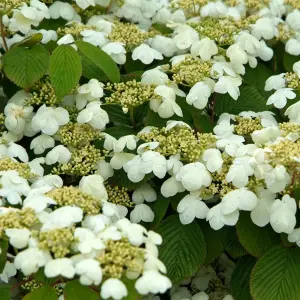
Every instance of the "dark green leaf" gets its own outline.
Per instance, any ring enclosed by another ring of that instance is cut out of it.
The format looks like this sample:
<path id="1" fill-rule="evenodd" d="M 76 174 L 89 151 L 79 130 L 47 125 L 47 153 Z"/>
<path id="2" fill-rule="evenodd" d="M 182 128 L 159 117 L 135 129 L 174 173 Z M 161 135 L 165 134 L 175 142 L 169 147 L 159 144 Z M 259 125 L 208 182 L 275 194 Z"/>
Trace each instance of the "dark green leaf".
<path id="1" fill-rule="evenodd" d="M 0 274 L 2 273 L 6 263 L 7 259 L 7 250 L 9 245 L 8 240 L 5 239 L 1 239 L 0 242 L 0 247 L 1 251 L 0 256 Z"/>
<path id="2" fill-rule="evenodd" d="M 159 248 L 159 252 L 160 258 L 167 267 L 168 276 L 175 284 L 182 280 L 191 276 L 195 273 L 204 262 L 206 253 L 206 247 L 203 235 L 201 230 L 196 221 L 187 225 L 182 225 L 177 214 L 171 216 L 164 220 L 156 230 L 163 237 L 163 243 Z"/>
<path id="3" fill-rule="evenodd" d="M 100 299 L 100 295 L 87 286 L 81 285 L 79 281 L 77 280 L 72 280 L 74 281 L 69 281 L 66 285 L 64 289 L 64 296 L 65 300 L 83 300 L 81 299 L 88 300 L 98 300 Z"/>
<path id="4" fill-rule="evenodd" d="M 241 244 L 252 256 L 259 257 L 263 255 L 267 251 L 275 246 L 280 243 L 280 236 L 272 229 L 270 225 L 262 227 L 256 226 L 252 221 L 250 217 L 249 213 L 244 212 L 240 214 L 239 220 L 236 227 L 237 231 L 238 238 Z"/>
<path id="5" fill-rule="evenodd" d="M 107 128 L 106 129 L 104 132 L 118 139 L 123 136 L 130 135 L 134 134 L 135 133 L 132 127 L 122 126 L 116 126 Z"/>
<path id="6" fill-rule="evenodd" d="M 252 300 L 252 299 L 249 288 L 250 279 L 250 275 L 254 265 L 255 265 L 256 261 L 256 259 L 250 256 L 245 256 L 240 258 L 235 268 L 231 278 L 231 294 L 233 295 L 234 299 L 248 300 Z"/>
<path id="7" fill-rule="evenodd" d="M 68 94 L 78 83 L 82 73 L 82 68 L 81 61 L 80 57 L 74 48 L 68 45 L 61 45 L 56 48 L 53 52 L 50 59 L 49 73 L 51 82 L 58 96 L 64 96 Z"/>
<path id="8" fill-rule="evenodd" d="M 123 276 L 122 281 L 126 286 L 128 294 L 126 297 L 122 298 L 122 300 L 138 300 L 142 299 L 142 297 L 137 291 L 135 288 L 135 280 L 131 280 Z"/>
<path id="9" fill-rule="evenodd" d="M 233 258 L 237 258 L 248 254 L 247 252 L 240 243 L 237 236 L 236 232 L 235 227 L 232 227 L 228 226 L 223 228 L 223 241 L 225 249 Z"/>
<path id="10" fill-rule="evenodd" d="M 170 198 L 166 198 L 159 194 L 156 201 L 149 203 L 148 204 L 154 213 L 155 215 L 155 217 L 152 223 L 152 226 L 150 227 L 154 228 L 161 222 L 165 215 L 168 209 L 170 202 Z"/>
<path id="11" fill-rule="evenodd" d="M 208 265 L 211 263 L 224 252 L 224 246 L 222 238 L 222 230 L 216 230 L 212 229 L 207 221 L 203 220 L 199 220 L 198 223 L 202 231 L 204 237 L 207 253 L 206 251 L 206 256 L 204 264 Z"/>
<path id="12" fill-rule="evenodd" d="M 85 78 L 90 79 L 96 79 L 100 81 L 107 81 L 108 79 L 108 78 L 105 74 L 98 66 L 94 64 L 92 60 L 91 60 L 87 57 L 83 55 L 82 56 L 82 74 Z"/>
<path id="13" fill-rule="evenodd" d="M 45 286 L 40 288 L 39 288 L 31 292 L 24 297 L 23 300 L 42 300 L 40 299 L 47 300 L 57 300 L 58 298 L 54 288 L 53 288 L 50 286 Z"/>
<path id="14" fill-rule="evenodd" d="M 11 49 L 4 55 L 3 60 L 3 69 L 5 74 L 8 78 L 17 85 L 23 88 L 27 88 L 30 87 L 44 75 L 47 71 L 49 63 L 49 53 L 42 45 L 36 45 L 31 48 L 20 47 L 16 47 Z"/>
<path id="15" fill-rule="evenodd" d="M 1 283 L 0 284 L 0 299 L 3 300 L 10 300 L 12 299 L 10 289 L 11 291 L 11 286 L 9 284 Z"/>
<path id="16" fill-rule="evenodd" d="M 103 105 L 102 108 L 107 112 L 109 116 L 109 120 L 112 122 L 116 125 L 121 125 L 130 126 L 132 125 L 130 120 L 129 111 L 126 115 L 122 110 L 122 108 L 118 105 Z"/>
<path id="17" fill-rule="evenodd" d="M 293 65 L 294 63 L 299 61 L 300 60 L 300 56 L 295 56 L 290 54 L 286 52 L 284 52 L 283 59 L 283 63 L 284 67 L 287 72 L 293 72 Z"/>
<path id="18" fill-rule="evenodd" d="M 102 70 L 112 82 L 117 83 L 115 82 L 120 82 L 120 73 L 118 68 L 116 64 L 108 54 L 103 51 L 99 48 L 89 43 L 82 41 L 76 41 L 76 44 L 81 53 L 91 60 L 94 64 Z"/>
<path id="19" fill-rule="evenodd" d="M 195 109 L 194 122 L 194 126 L 197 132 L 204 133 L 211 133 L 213 132 L 214 124 L 209 116 L 203 115 Z"/>
<path id="20" fill-rule="evenodd" d="M 251 294 L 254 300 L 299 300 L 300 290 L 299 277 L 300 279 L 300 250 L 298 247 L 294 248 L 285 248 L 281 246 L 276 246 L 267 252 L 260 258 L 252 270 L 250 282 L 250 288 Z"/>

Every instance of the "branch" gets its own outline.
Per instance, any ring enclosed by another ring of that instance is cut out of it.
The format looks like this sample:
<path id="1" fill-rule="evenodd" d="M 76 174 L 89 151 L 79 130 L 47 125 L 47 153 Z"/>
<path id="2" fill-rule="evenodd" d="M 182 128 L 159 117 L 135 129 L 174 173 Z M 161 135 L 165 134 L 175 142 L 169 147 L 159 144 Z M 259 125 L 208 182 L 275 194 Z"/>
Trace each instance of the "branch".
<path id="1" fill-rule="evenodd" d="M 9 50 L 6 42 L 5 36 L 6 36 L 3 22 L 2 17 L 0 14 L 0 30 L 3 43 L 5 51 L 7 52 Z"/>

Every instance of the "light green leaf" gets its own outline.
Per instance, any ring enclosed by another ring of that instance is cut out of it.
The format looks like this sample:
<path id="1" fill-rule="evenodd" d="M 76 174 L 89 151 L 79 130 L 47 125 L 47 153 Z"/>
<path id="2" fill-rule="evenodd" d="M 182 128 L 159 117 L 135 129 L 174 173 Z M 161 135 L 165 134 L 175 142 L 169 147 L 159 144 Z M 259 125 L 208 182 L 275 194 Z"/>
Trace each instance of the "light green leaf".
<path id="1" fill-rule="evenodd" d="M 224 252 L 224 246 L 222 238 L 222 230 L 216 230 L 212 229 L 207 221 L 203 220 L 199 220 L 198 223 L 200 227 L 203 234 L 206 246 L 206 256 L 204 264 L 207 265 L 211 263 Z"/>
<path id="2" fill-rule="evenodd" d="M 89 43 L 82 41 L 76 41 L 76 44 L 81 53 L 91 60 L 94 64 L 102 70 L 112 82 L 117 83 L 115 82 L 120 82 L 120 73 L 118 68 L 116 64 L 108 54 L 103 51 L 99 48 Z"/>
<path id="3" fill-rule="evenodd" d="M 1 251 L 0 258 L 0 274 L 2 273 L 6 263 L 7 259 L 7 250 L 9 245 L 8 240 L 4 239 L 1 239 L 0 242 L 0 247 Z"/>
<path id="4" fill-rule="evenodd" d="M 250 282 L 250 288 L 251 294 L 254 300 L 299 300 L 300 290 L 299 277 L 300 279 L 300 250 L 298 247 L 294 248 L 285 248 L 281 246 L 276 246 L 267 252 L 260 258 L 252 270 Z"/>
<path id="5" fill-rule="evenodd" d="M 35 33 L 30 36 L 25 38 L 19 42 L 16 43 L 12 45 L 10 49 L 11 49 L 17 46 L 27 47 L 35 45 L 40 42 L 43 38 L 43 34 L 41 33 Z"/>
<path id="6" fill-rule="evenodd" d="M 88 79 L 96 79 L 100 81 L 107 81 L 108 79 L 104 72 L 88 58 L 86 56 L 82 55 L 82 76 L 83 76 Z"/>
<path id="7" fill-rule="evenodd" d="M 240 258 L 234 270 L 232 275 L 230 284 L 231 286 L 231 294 L 233 295 L 234 299 L 248 300 L 252 300 L 252 299 L 249 288 L 250 278 L 250 276 L 252 269 L 256 262 L 256 259 L 250 256 L 245 256 Z"/>
<path id="8" fill-rule="evenodd" d="M 175 283 L 177 283 L 184 279 L 193 275 L 204 262 L 206 253 L 206 247 L 203 235 L 201 230 L 196 221 L 187 225 L 182 225 L 177 214 L 171 216 L 164 220 L 156 230 L 163 237 L 163 243 L 159 248 L 159 252 L 160 258 L 166 266 L 169 278 Z"/>
<path id="9" fill-rule="evenodd" d="M 100 294 L 94 291 L 90 288 L 87 286 L 81 285 L 79 281 L 77 280 L 72 280 L 74 281 L 69 281 L 66 285 L 64 289 L 64 296 L 65 300 L 99 300 L 100 298 Z"/>
<path id="10" fill-rule="evenodd" d="M 241 257 L 248 254 L 247 252 L 240 243 L 237 236 L 235 227 L 227 226 L 228 227 L 224 227 L 222 232 L 223 236 L 223 241 L 225 249 L 233 258 L 236 258 Z"/>
<path id="11" fill-rule="evenodd" d="M 270 225 L 262 227 L 256 226 L 252 221 L 249 214 L 245 212 L 240 214 L 239 220 L 236 227 L 237 231 L 238 238 L 243 247 L 253 256 L 258 257 L 262 256 L 264 253 L 275 246 L 280 243 L 280 236 L 272 229 Z"/>
<path id="12" fill-rule="evenodd" d="M 58 96 L 64 96 L 68 94 L 78 83 L 82 73 L 82 68 L 81 61 L 80 57 L 74 48 L 68 45 L 61 45 L 56 48 L 53 52 L 50 59 L 49 73 L 51 82 Z"/>
<path id="13" fill-rule="evenodd" d="M 3 57 L 3 69 L 6 76 L 13 82 L 17 85 L 23 88 L 27 88 L 30 87 L 44 75 L 47 71 L 49 64 L 49 53 L 42 45 L 36 45 L 30 48 L 20 47 L 16 47 L 9 50 Z"/>
<path id="14" fill-rule="evenodd" d="M 54 288 L 53 288 L 50 286 L 45 286 L 41 288 L 39 288 L 26 295 L 23 299 L 24 300 L 42 300 L 40 299 L 47 300 L 57 300 L 58 298 Z"/>

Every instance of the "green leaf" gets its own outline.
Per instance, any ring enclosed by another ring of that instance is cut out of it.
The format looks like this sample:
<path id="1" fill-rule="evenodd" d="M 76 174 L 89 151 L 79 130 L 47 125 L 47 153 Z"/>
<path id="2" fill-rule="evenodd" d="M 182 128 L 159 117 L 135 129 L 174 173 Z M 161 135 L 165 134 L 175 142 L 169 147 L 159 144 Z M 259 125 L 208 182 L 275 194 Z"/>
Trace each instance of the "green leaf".
<path id="1" fill-rule="evenodd" d="M 68 45 L 61 45 L 56 48 L 53 52 L 50 59 L 49 73 L 51 82 L 58 96 L 64 96 L 68 94 L 78 83 L 82 73 L 82 68 L 81 61 L 80 57 L 74 48 Z"/>
<path id="2" fill-rule="evenodd" d="M 53 288 L 50 286 L 45 286 L 41 288 L 39 288 L 26 295 L 23 299 L 24 300 L 42 300 L 40 299 L 47 300 L 57 300 L 58 298 L 54 288 Z"/>
<path id="3" fill-rule="evenodd" d="M 16 47 L 9 50 L 3 57 L 3 69 L 7 77 L 13 82 L 17 85 L 23 88 L 27 88 L 30 87 L 44 75 L 47 71 L 49 63 L 49 53 L 42 45 L 36 45 L 31 48 L 20 47 Z"/>
<path id="4" fill-rule="evenodd" d="M 256 226 L 252 221 L 250 217 L 249 213 L 244 212 L 240 214 L 239 220 L 236 227 L 238 238 L 241 244 L 252 256 L 259 257 L 261 256 L 270 249 L 280 243 L 280 236 L 272 229 L 270 225 L 262 227 Z"/>
<path id="5" fill-rule="evenodd" d="M 253 300 L 252 299 L 249 288 L 250 278 L 251 271 L 256 262 L 256 259 L 250 256 L 245 256 L 240 258 L 235 268 L 231 277 L 231 283 L 230 281 L 231 289 L 231 294 L 233 295 L 234 299 L 251 300 Z"/>
<path id="6" fill-rule="evenodd" d="M 115 170 L 114 175 L 114 176 L 108 179 L 108 183 L 112 185 L 115 185 L 120 187 L 124 187 L 131 190 L 136 189 L 139 187 L 140 187 L 154 177 L 154 176 L 152 173 L 148 174 L 145 175 L 144 179 L 139 182 L 135 183 L 130 181 L 128 178 L 127 173 L 122 169 L 120 170 Z"/>
<path id="7" fill-rule="evenodd" d="M 200 227 L 203 234 L 206 246 L 206 256 L 204 264 L 208 265 L 214 261 L 217 258 L 224 252 L 224 246 L 222 238 L 222 230 L 216 230 L 212 229 L 207 221 L 203 220 L 198 220 L 198 223 Z"/>
<path id="8" fill-rule="evenodd" d="M 236 258 L 241 257 L 248 254 L 247 252 L 240 243 L 237 236 L 236 232 L 235 227 L 228 226 L 223 228 L 223 241 L 225 249 L 233 258 Z"/>
<path id="9" fill-rule="evenodd" d="M 1 239 L 0 242 L 0 247 L 1 251 L 0 256 L 0 274 L 2 273 L 6 263 L 7 259 L 7 250 L 9 245 L 8 240 L 5 239 Z"/>
<path id="10" fill-rule="evenodd" d="M 152 24 L 152 27 L 157 30 L 164 34 L 170 34 L 174 31 L 172 29 L 168 27 L 164 24 L 163 24 L 156 23 Z"/>
<path id="11" fill-rule="evenodd" d="M 164 220 L 156 230 L 163 237 L 163 243 L 159 248 L 160 258 L 166 266 L 169 278 L 175 283 L 177 283 L 184 279 L 193 275 L 204 262 L 206 253 L 206 247 L 203 235 L 201 229 L 195 221 L 187 225 L 182 225 L 177 214 L 171 216 Z"/>
<path id="12" fill-rule="evenodd" d="M 64 296 L 65 300 L 83 300 L 81 299 L 88 300 L 98 300 L 100 299 L 100 295 L 87 286 L 81 285 L 79 281 L 77 280 L 72 280 L 74 281 L 69 281 L 66 285 L 64 289 Z"/>
<path id="13" fill-rule="evenodd" d="M 148 204 L 153 212 L 155 216 L 151 226 L 152 230 L 154 228 L 161 222 L 165 215 L 167 211 L 170 204 L 170 198 L 166 198 L 159 194 L 156 201 L 149 203 Z"/>
<path id="14" fill-rule="evenodd" d="M 108 54 L 103 51 L 99 48 L 89 43 L 82 41 L 76 41 L 76 44 L 81 53 L 91 60 L 94 64 L 102 70 L 112 82 L 117 83 L 115 82 L 120 82 L 120 73 L 118 68 L 116 64 Z"/>
<path id="15" fill-rule="evenodd" d="M 103 105 L 102 108 L 108 113 L 110 122 L 112 122 L 116 125 L 121 125 L 130 126 L 132 125 L 130 119 L 129 113 L 125 114 L 122 110 L 121 106 L 117 105 Z"/>
<path id="16" fill-rule="evenodd" d="M 299 300 L 300 290 L 299 278 L 300 278 L 300 248 L 285 248 L 281 246 L 277 246 L 266 252 L 258 261 L 252 270 L 250 282 L 250 288 L 251 294 L 254 300 Z"/>
<path id="17" fill-rule="evenodd" d="M 201 133 L 212 133 L 215 125 L 214 124 L 208 115 L 203 115 L 195 109 L 194 122 L 194 126 L 196 130 L 197 131 Z"/>
<path id="18" fill-rule="evenodd" d="M 283 59 L 283 63 L 284 67 L 287 72 L 293 72 L 293 65 L 294 63 L 299 61 L 300 60 L 300 56 L 295 56 L 288 53 L 284 51 Z"/>
<path id="19" fill-rule="evenodd" d="M 264 111 L 270 108 L 266 106 L 267 98 L 260 93 L 257 88 L 253 86 L 246 85 L 240 87 L 240 94 L 239 99 L 235 100 L 228 94 L 217 94 L 216 99 L 215 113 L 219 116 L 224 112 L 232 114 L 238 114 L 243 111 L 248 111 L 250 110 L 256 112 Z"/>
<path id="20" fill-rule="evenodd" d="M 10 49 L 11 49 L 17 46 L 27 47 L 35 45 L 40 42 L 43 38 L 43 34 L 41 33 L 35 33 L 30 36 L 25 38 L 19 42 L 16 43 L 11 46 Z"/>
<path id="21" fill-rule="evenodd" d="M 88 79 L 96 79 L 100 81 L 107 81 L 108 79 L 108 78 L 105 74 L 98 66 L 94 64 L 92 60 L 91 60 L 87 57 L 83 55 L 82 56 L 82 76 L 83 76 Z"/>
<path id="22" fill-rule="evenodd" d="M 123 136 L 135 134 L 135 133 L 132 127 L 122 126 L 114 126 L 112 127 L 106 128 L 104 132 L 118 139 Z"/>
<path id="23" fill-rule="evenodd" d="M 142 299 L 142 297 L 137 291 L 135 288 L 135 284 L 136 280 L 131 280 L 125 277 L 124 276 L 121 280 L 126 286 L 128 294 L 126 297 L 122 298 L 122 300 L 138 300 Z"/>
<path id="24" fill-rule="evenodd" d="M 11 286 L 9 284 L 1 283 L 0 286 L 0 299 L 3 300 L 9 300 L 13 299 L 11 298 L 11 294 L 10 289 L 11 291 Z"/>

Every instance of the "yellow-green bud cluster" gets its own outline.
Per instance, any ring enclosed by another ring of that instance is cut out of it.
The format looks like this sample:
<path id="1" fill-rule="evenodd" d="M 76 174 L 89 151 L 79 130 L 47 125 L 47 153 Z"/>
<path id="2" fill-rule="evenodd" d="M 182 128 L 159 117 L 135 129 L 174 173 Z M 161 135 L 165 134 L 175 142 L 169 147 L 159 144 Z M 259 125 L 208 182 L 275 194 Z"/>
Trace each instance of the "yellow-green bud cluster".
<path id="1" fill-rule="evenodd" d="M 288 25 L 283 23 L 279 23 L 277 26 L 278 32 L 279 33 L 276 39 L 283 42 L 288 40 L 294 36 L 295 35 L 295 31 L 288 26 Z"/>
<path id="2" fill-rule="evenodd" d="M 112 32 L 110 33 L 108 37 L 110 41 L 115 42 L 120 42 L 126 44 L 126 46 L 130 48 L 142 44 L 145 40 L 149 38 L 149 32 L 142 31 L 138 26 L 134 24 L 128 23 L 117 22 L 113 28 Z"/>
<path id="3" fill-rule="evenodd" d="M 38 223 L 38 219 L 33 209 L 31 208 L 26 208 L 22 210 L 14 210 L 1 215 L 0 216 L 0 237 L 2 237 L 5 230 L 5 229 L 12 228 L 19 228 L 17 229 L 25 228 L 29 228 Z"/>
<path id="4" fill-rule="evenodd" d="M 94 173 L 97 169 L 97 164 L 100 160 L 104 159 L 104 155 L 100 149 L 98 149 L 93 145 L 87 145 L 80 149 L 73 150 L 71 157 L 71 161 L 67 163 L 61 164 L 54 168 L 53 167 L 52 174 L 61 174 L 72 175 L 85 176 L 89 174 Z"/>
<path id="5" fill-rule="evenodd" d="M 212 2 L 209 0 L 177 0 L 179 1 L 174 1 L 171 3 L 171 7 L 175 9 L 179 9 L 178 8 L 185 10 L 185 13 L 192 16 L 197 14 L 197 13 L 199 14 L 201 7 L 205 5 L 210 2 Z"/>
<path id="6" fill-rule="evenodd" d="M 300 2 L 297 0 L 284 0 L 285 4 L 292 6 L 294 9 L 300 9 Z"/>
<path id="7" fill-rule="evenodd" d="M 154 91 L 155 87 L 151 85 L 144 84 L 135 80 L 129 81 L 120 83 L 110 84 L 107 85 L 107 89 L 109 89 L 113 92 L 110 96 L 105 98 L 106 102 L 110 104 L 118 104 L 125 108 L 130 108 L 139 106 L 148 101 L 154 96 Z"/>
<path id="8" fill-rule="evenodd" d="M 31 292 L 37 289 L 42 287 L 43 285 L 44 284 L 40 283 L 33 279 L 30 280 L 29 277 L 26 277 L 22 280 L 27 281 L 21 285 L 21 289 L 27 292 Z"/>
<path id="9" fill-rule="evenodd" d="M 150 129 L 152 130 L 148 133 L 141 133 L 137 136 L 146 142 L 159 142 L 159 146 L 154 150 L 165 156 L 180 154 L 182 160 L 190 162 L 193 162 L 198 160 L 206 149 L 211 148 L 215 146 L 216 138 L 211 134 L 203 134 L 199 133 L 195 134 L 194 131 L 184 126 L 180 127 L 175 127 L 170 130 L 168 130 L 164 127 L 161 129 L 155 127 Z"/>
<path id="10" fill-rule="evenodd" d="M 61 127 L 59 131 L 60 139 L 61 143 L 65 145 L 74 147 L 75 148 L 81 148 L 85 146 L 94 140 L 100 138 L 100 132 L 92 127 L 88 124 L 70 123 L 69 123 L 64 126 Z"/>
<path id="11" fill-rule="evenodd" d="M 65 35 L 70 34 L 75 37 L 82 37 L 80 33 L 85 30 L 91 30 L 98 31 L 96 27 L 95 26 L 85 25 L 80 23 L 74 22 L 75 23 L 71 23 L 70 25 L 63 28 L 58 28 L 57 30 L 57 34 L 62 36 Z"/>
<path id="12" fill-rule="evenodd" d="M 127 207 L 131 207 L 135 205 L 134 204 L 131 200 L 127 189 L 123 187 L 113 186 L 112 186 L 108 184 L 105 185 L 108 196 L 108 201 L 113 203 L 115 204 L 122 205 Z"/>
<path id="13" fill-rule="evenodd" d="M 61 106 L 68 111 L 69 115 L 70 123 L 76 123 L 77 121 L 77 117 L 79 113 L 79 110 L 74 106 L 75 107 L 68 106 L 64 105 L 66 106 Z"/>
<path id="14" fill-rule="evenodd" d="M 281 131 L 281 136 L 285 137 L 286 136 L 291 133 L 296 133 L 300 135 L 300 124 L 291 122 L 284 122 L 279 124 L 279 127 Z"/>
<path id="15" fill-rule="evenodd" d="M 191 55 L 187 55 L 185 59 L 179 63 L 174 65 L 170 70 L 173 74 L 173 80 L 178 84 L 183 84 L 187 85 L 192 86 L 198 82 L 203 80 L 205 78 L 210 77 L 210 70 L 212 66 L 212 63 L 208 61 L 203 61 L 200 59 L 196 57 L 192 57 Z"/>
<path id="16" fill-rule="evenodd" d="M 131 245 L 127 239 L 123 239 L 119 241 L 115 241 L 111 240 L 106 243 L 105 253 L 97 258 L 101 265 L 103 274 L 106 277 L 111 278 L 121 278 L 124 273 L 128 270 L 131 271 L 142 272 L 142 263 L 144 259 L 144 250 L 138 247 Z"/>
<path id="17" fill-rule="evenodd" d="M 5 117 L 3 113 L 0 113 L 0 125 L 3 125 L 5 120 Z"/>
<path id="18" fill-rule="evenodd" d="M 39 248 L 44 250 L 48 250 L 53 253 L 55 258 L 62 258 L 64 257 L 71 252 L 71 247 L 74 242 L 76 242 L 76 240 L 74 236 L 74 229 L 72 228 L 58 228 L 53 230 L 42 232 L 40 232 L 38 237 L 39 241 Z"/>
<path id="19" fill-rule="evenodd" d="M 285 74 L 286 84 L 288 88 L 299 89 L 300 87 L 300 80 L 297 73 L 291 72 L 289 72 Z"/>
<path id="20" fill-rule="evenodd" d="M 80 190 L 79 188 L 71 186 L 65 186 L 63 187 L 54 189 L 47 193 L 47 195 L 55 200 L 59 206 L 75 206 L 80 207 L 83 211 L 84 213 L 89 214 L 95 214 L 99 213 L 101 206 L 101 202 L 97 199 L 92 196 L 85 193 Z"/>
<path id="21" fill-rule="evenodd" d="M 17 171 L 20 176 L 26 179 L 32 179 L 32 178 L 36 177 L 36 175 L 32 173 L 30 168 L 28 164 L 15 161 L 8 157 L 6 157 L 1 159 L 0 160 L 0 171 L 4 171 L 13 170 Z"/>
<path id="22" fill-rule="evenodd" d="M 0 14 L 2 15 L 7 14 L 12 11 L 12 10 L 17 8 L 21 6 L 26 3 L 29 3 L 29 0 L 1 0 L 0 5 Z"/>
<path id="23" fill-rule="evenodd" d="M 261 122 L 259 118 L 244 118 L 239 116 L 235 118 L 237 123 L 234 127 L 235 131 L 238 135 L 249 135 L 256 130 L 259 130 L 263 128 L 261 124 Z"/>
<path id="24" fill-rule="evenodd" d="M 270 0 L 245 0 L 245 5 L 247 8 L 247 9 L 256 11 L 261 9 L 265 7 L 265 6 L 269 4 Z"/>

